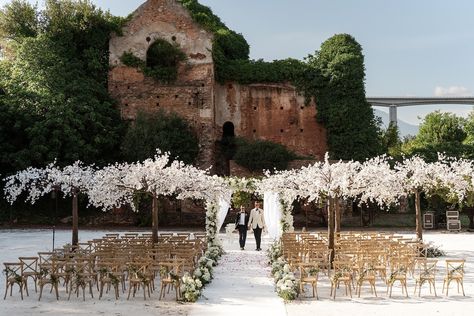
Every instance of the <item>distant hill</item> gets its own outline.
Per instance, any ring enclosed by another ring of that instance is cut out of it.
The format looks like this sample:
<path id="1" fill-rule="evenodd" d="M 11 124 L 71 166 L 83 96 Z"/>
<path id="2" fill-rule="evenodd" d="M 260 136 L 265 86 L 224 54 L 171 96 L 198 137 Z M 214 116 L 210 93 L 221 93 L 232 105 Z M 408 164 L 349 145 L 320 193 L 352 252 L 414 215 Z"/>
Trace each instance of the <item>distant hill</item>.
<path id="1" fill-rule="evenodd" d="M 398 125 L 400 133 L 401 138 L 402 137 L 410 135 L 417 135 L 419 130 L 419 126 L 408 123 L 399 119 L 398 121 Z M 374 114 L 382 119 L 383 124 L 386 128 L 389 124 L 389 114 L 385 112 L 381 111 L 377 109 L 374 109 Z"/>

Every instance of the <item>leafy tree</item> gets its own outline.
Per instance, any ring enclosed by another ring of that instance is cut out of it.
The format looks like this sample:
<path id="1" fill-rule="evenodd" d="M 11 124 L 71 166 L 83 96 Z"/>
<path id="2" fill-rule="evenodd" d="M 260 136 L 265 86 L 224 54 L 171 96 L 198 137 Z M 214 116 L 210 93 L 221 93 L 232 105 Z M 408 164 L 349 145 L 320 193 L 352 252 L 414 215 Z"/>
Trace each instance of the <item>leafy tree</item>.
<path id="1" fill-rule="evenodd" d="M 452 113 L 442 113 L 438 110 L 427 115 L 420 126 L 419 134 L 412 139 L 405 142 L 402 146 L 402 150 L 405 154 L 410 155 L 418 154 L 428 160 L 433 161 L 437 160 L 437 152 L 443 152 L 450 156 L 472 158 L 474 155 L 474 146 L 467 139 L 467 133 L 464 127 L 469 125 L 464 118 L 458 117 Z"/>
<path id="2" fill-rule="evenodd" d="M 11 172 L 30 165 L 42 166 L 57 158 L 59 164 L 67 164 L 79 159 L 87 162 L 104 163 L 115 159 L 122 133 L 122 127 L 119 113 L 107 90 L 108 44 L 111 32 L 119 28 L 120 21 L 97 9 L 89 1 L 55 0 L 47 0 L 45 9 L 41 11 L 18 0 L 13 0 L 9 6 L 15 8 L 23 8 L 24 12 L 6 9 L 2 10 L 1 34 L 7 34 L 16 41 L 8 41 L 9 48 L 13 51 L 12 57 L 0 63 L 0 86 L 4 92 L 0 97 L 0 107 L 5 110 L 0 117 L 0 126 L 13 126 L 13 129 L 5 128 L 0 129 L 1 150 L 0 155 L 2 173 Z M 26 32 L 24 27 L 16 27 L 15 16 L 33 16 L 39 22 L 35 32 Z"/>
<path id="3" fill-rule="evenodd" d="M 365 77 L 364 58 L 360 44 L 351 36 L 347 34 L 338 34 L 325 41 L 321 46 L 321 50 L 307 59 L 309 66 L 318 69 L 321 78 L 317 77 L 318 72 L 315 73 L 315 85 L 311 88 L 316 99 L 318 112 L 317 118 L 319 122 L 323 123 L 328 132 L 328 146 L 332 159 L 350 159 L 361 160 L 379 154 L 381 150 L 378 138 L 377 122 L 370 104 L 366 101 L 364 83 Z"/>
<path id="4" fill-rule="evenodd" d="M 15 0 L 8 4 L 6 4 L 0 12 L 0 38 L 4 38 L 20 42 L 23 38 L 36 36 L 39 30 L 39 15 L 37 10 L 37 6 L 34 6 L 24 0 Z"/>
<path id="5" fill-rule="evenodd" d="M 452 143 L 450 142 L 459 143 L 463 142 L 467 135 L 465 131 L 464 132 L 465 119 L 458 117 L 452 113 L 442 113 L 438 111 L 427 114 L 420 127 L 417 137 L 417 142 L 421 144 L 433 144 Z"/>
<path id="6" fill-rule="evenodd" d="M 381 140 L 382 150 L 389 155 L 396 158 L 400 158 L 402 155 L 401 148 L 402 142 L 400 139 L 399 130 L 397 125 L 391 122 L 386 130 L 381 132 L 380 136 Z"/>
<path id="7" fill-rule="evenodd" d="M 464 139 L 464 143 L 470 145 L 474 145 L 474 110 L 470 112 L 467 118 L 464 122 L 464 131 L 466 134 L 466 138 Z"/>
<path id="8" fill-rule="evenodd" d="M 188 164 L 194 163 L 199 151 L 198 139 L 192 129 L 185 120 L 173 113 L 169 114 L 163 111 L 153 113 L 139 112 L 134 123 L 130 125 L 122 143 L 122 152 L 125 159 L 130 162 L 141 161 L 152 157 L 156 154 L 156 150 L 159 149 L 164 152 L 170 152 L 171 156 L 180 160 Z"/>

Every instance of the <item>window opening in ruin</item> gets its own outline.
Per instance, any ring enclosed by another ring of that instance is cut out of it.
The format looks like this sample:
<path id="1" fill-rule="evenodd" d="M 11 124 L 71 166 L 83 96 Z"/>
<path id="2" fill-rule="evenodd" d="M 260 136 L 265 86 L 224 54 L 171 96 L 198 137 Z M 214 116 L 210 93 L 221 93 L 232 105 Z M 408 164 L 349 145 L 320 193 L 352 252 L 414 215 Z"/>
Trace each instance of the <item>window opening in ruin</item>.
<path id="1" fill-rule="evenodd" d="M 150 45 L 147 51 L 146 62 L 146 73 L 153 77 L 166 82 L 170 82 L 176 80 L 178 63 L 186 59 L 186 55 L 182 52 L 176 43 L 170 43 L 162 39 L 158 39 Z"/>

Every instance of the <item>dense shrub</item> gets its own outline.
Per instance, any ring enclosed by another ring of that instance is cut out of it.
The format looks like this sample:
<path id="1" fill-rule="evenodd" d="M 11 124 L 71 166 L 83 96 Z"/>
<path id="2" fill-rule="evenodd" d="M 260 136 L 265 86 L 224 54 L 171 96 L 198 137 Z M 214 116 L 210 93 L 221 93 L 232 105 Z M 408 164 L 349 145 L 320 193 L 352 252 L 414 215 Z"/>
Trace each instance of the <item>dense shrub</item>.
<path id="1" fill-rule="evenodd" d="M 296 158 L 295 154 L 287 149 L 285 146 L 268 141 L 261 140 L 251 141 L 239 138 L 237 141 L 237 148 L 234 159 L 238 164 L 252 171 L 272 170 L 275 169 L 279 170 L 286 169 L 290 161 Z"/>
<path id="2" fill-rule="evenodd" d="M 152 157 L 156 154 L 156 150 L 159 149 L 164 152 L 170 152 L 172 156 L 186 163 L 190 164 L 194 163 L 199 151 L 198 139 L 192 129 L 184 119 L 173 113 L 169 114 L 163 111 L 153 113 L 139 112 L 135 122 L 130 125 L 124 139 L 121 147 L 123 156 L 126 161 L 140 161 Z"/>

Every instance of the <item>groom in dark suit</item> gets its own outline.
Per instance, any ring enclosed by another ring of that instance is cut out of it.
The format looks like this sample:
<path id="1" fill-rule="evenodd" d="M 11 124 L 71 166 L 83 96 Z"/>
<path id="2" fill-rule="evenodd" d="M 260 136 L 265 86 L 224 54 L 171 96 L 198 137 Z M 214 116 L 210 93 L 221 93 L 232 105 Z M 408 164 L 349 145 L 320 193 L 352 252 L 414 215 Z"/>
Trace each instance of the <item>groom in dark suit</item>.
<path id="1" fill-rule="evenodd" d="M 245 210 L 244 206 L 240 206 L 240 211 L 237 215 L 235 223 L 236 227 L 237 230 L 238 228 L 239 234 L 239 242 L 241 250 L 244 250 L 247 234 L 247 228 L 249 220 L 249 217 Z"/>

